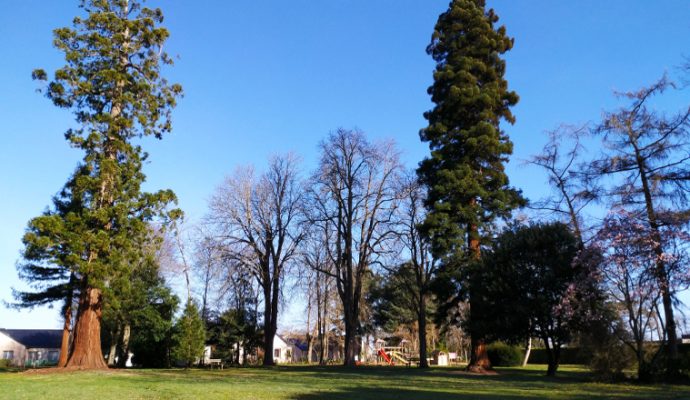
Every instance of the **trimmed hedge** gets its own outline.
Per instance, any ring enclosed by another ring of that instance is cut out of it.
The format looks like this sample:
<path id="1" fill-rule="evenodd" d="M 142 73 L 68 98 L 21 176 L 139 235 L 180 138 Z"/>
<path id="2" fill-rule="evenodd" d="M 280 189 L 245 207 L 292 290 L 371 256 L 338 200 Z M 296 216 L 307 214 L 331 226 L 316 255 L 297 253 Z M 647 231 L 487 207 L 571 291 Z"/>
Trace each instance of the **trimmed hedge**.
<path id="1" fill-rule="evenodd" d="M 590 363 L 592 358 L 591 355 L 586 352 L 580 350 L 580 348 L 572 347 L 561 348 L 560 355 L 560 364 L 575 364 L 586 365 Z M 528 362 L 530 364 L 548 364 L 548 355 L 545 348 L 532 348 Z"/>
<path id="2" fill-rule="evenodd" d="M 578 347 L 561 348 L 561 364 L 570 364 L 589 365 L 592 360 L 592 355 L 587 351 Z M 546 349 L 542 348 L 532 348 L 528 362 L 530 364 L 548 364 L 548 359 Z M 681 368 L 690 370 L 690 344 L 679 344 L 679 350 L 681 361 Z"/>
<path id="3" fill-rule="evenodd" d="M 495 342 L 487 345 L 487 353 L 492 365 L 497 366 L 517 366 L 521 365 L 524 354 L 520 347 L 516 346 L 512 346 L 502 342 Z"/>

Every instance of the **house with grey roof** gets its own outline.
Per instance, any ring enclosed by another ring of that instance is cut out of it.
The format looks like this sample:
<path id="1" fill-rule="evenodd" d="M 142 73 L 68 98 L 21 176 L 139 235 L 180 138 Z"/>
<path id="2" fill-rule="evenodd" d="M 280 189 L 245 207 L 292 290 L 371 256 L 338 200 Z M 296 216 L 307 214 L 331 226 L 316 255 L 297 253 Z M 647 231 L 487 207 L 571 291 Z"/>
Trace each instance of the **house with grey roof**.
<path id="1" fill-rule="evenodd" d="M 10 360 L 11 365 L 29 367 L 34 366 L 55 365 L 59 358 L 63 330 L 29 329 L 0 329 L 0 359 Z"/>

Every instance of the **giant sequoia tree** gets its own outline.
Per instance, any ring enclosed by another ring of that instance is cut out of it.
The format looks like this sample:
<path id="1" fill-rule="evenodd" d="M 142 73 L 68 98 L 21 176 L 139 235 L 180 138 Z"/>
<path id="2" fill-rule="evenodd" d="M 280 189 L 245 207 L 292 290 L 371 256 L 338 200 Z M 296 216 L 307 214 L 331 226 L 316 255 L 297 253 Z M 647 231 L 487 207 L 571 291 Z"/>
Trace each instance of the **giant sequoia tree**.
<path id="1" fill-rule="evenodd" d="M 38 283 L 37 293 L 46 292 L 50 296 L 61 290 L 70 305 L 69 296 L 75 288 L 79 294 L 72 348 L 66 365 L 81 368 L 105 368 L 100 339 L 101 315 L 108 296 L 109 283 L 127 273 L 132 258 L 137 252 L 137 242 L 144 239 L 148 230 L 148 221 L 160 215 L 172 215 L 165 212 L 167 205 L 176 199 L 172 192 L 142 193 L 141 186 L 145 178 L 141 168 L 147 154 L 133 140 L 150 135 L 160 138 L 171 129 L 170 113 L 181 91 L 181 86 L 169 84 L 160 74 L 161 66 L 172 62 L 161 48 L 168 36 L 167 30 L 159 26 L 164 18 L 160 10 L 144 8 L 139 0 L 84 0 L 80 3 L 87 16 L 74 18 L 73 28 L 55 29 L 55 47 L 64 53 L 66 64 L 57 70 L 45 89 L 46 95 L 56 106 L 74 111 L 77 125 L 64 134 L 70 145 L 83 151 L 84 157 L 65 187 L 54 200 L 55 208 L 30 221 L 25 238 L 24 263 L 20 266 L 23 277 L 31 283 Z M 32 77 L 39 80 L 49 80 L 45 71 L 35 70 Z M 60 286 L 59 281 L 68 282 L 67 286 Z M 48 282 L 44 278 L 58 278 Z"/>
<path id="2" fill-rule="evenodd" d="M 498 18 L 493 10 L 485 10 L 485 0 L 452 0 L 447 11 L 440 15 L 427 51 L 437 63 L 434 75 L 434 84 L 427 90 L 436 106 L 424 115 L 430 124 L 420 132 L 421 139 L 429 144 L 432 155 L 421 162 L 418 171 L 421 180 L 428 188 L 427 207 L 429 211 L 424 226 L 425 231 L 431 240 L 433 252 L 446 270 L 481 261 L 480 247 L 482 235 L 496 218 L 506 216 L 522 201 L 519 192 L 510 188 L 504 167 L 512 150 L 512 143 L 499 126 L 501 121 L 514 122 L 510 107 L 518 103 L 517 93 L 510 91 L 504 78 L 505 63 L 500 56 L 512 48 L 513 42 L 506 34 L 504 27 L 494 28 Z M 482 338 L 472 331 L 472 351 L 470 368 L 479 370 L 490 366 Z M 441 271 L 443 276 L 453 276 L 452 271 Z M 470 289 L 470 306 L 473 301 Z"/>

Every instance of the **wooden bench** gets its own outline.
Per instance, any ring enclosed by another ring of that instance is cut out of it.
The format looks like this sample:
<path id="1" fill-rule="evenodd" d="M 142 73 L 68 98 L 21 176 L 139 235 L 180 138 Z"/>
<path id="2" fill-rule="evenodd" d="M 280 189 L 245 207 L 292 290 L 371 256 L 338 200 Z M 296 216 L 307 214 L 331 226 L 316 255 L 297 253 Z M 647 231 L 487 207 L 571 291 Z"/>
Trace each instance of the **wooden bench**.
<path id="1" fill-rule="evenodd" d="M 216 366 L 220 369 L 222 370 L 224 366 L 222 359 L 210 359 L 209 358 L 208 363 L 209 368 L 213 369 L 214 366 Z"/>

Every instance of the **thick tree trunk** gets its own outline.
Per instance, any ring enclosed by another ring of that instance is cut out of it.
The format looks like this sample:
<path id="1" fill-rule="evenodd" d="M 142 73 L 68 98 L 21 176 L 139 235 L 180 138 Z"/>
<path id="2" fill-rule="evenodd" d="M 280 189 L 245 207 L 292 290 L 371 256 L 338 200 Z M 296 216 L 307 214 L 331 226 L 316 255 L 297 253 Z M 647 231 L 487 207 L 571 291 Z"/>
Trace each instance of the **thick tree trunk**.
<path id="1" fill-rule="evenodd" d="M 491 369 L 491 365 L 486 348 L 485 340 L 481 339 L 476 339 L 472 336 L 471 341 L 472 349 L 471 347 L 470 361 L 467 368 L 469 372 L 473 372 L 480 373 Z"/>
<path id="2" fill-rule="evenodd" d="M 471 337 L 471 348 L 470 361 L 467 367 L 468 371 L 480 373 L 491 369 L 491 365 L 486 348 L 485 342 L 481 335 L 471 329 L 470 335 Z M 470 257 L 474 261 L 479 262 L 481 258 L 480 242 L 478 228 L 475 224 L 468 227 L 468 237 Z M 472 290 L 470 287 L 470 320 L 475 311 L 472 305 L 476 300 L 472 294 Z"/>
<path id="3" fill-rule="evenodd" d="M 351 310 L 345 313 L 345 343 L 344 366 L 356 366 L 356 357 L 358 354 L 358 350 L 359 344 L 357 338 L 357 327 L 358 319 L 356 314 Z"/>
<path id="4" fill-rule="evenodd" d="M 271 325 L 272 327 L 271 321 L 266 321 L 265 317 L 264 336 L 264 351 L 263 366 L 271 366 L 275 365 L 273 357 L 273 343 L 275 332 L 272 332 Z M 268 317 L 270 319 L 270 311 L 267 311 Z M 266 307 L 270 310 L 270 305 Z"/>
<path id="5" fill-rule="evenodd" d="M 101 325 L 102 303 L 102 297 L 100 289 L 87 287 L 81 292 L 80 300 L 74 332 L 74 340 L 73 351 L 65 367 L 72 367 L 82 369 L 107 369 L 108 367 L 102 355 L 100 331 Z"/>
<path id="6" fill-rule="evenodd" d="M 546 375 L 551 377 L 555 376 L 560 363 L 560 346 L 554 346 L 554 348 L 548 351 L 549 357 L 549 361 Z"/>
<path id="7" fill-rule="evenodd" d="M 420 307 L 418 317 L 418 322 L 419 330 L 418 334 L 419 344 L 419 356 L 420 360 L 419 367 L 422 368 L 429 368 L 427 357 L 427 347 L 426 324 L 426 300 L 423 294 L 420 297 Z"/>
<path id="8" fill-rule="evenodd" d="M 64 320 L 62 337 L 59 360 L 58 361 L 57 367 L 61 368 L 66 366 L 69 355 L 71 332 L 72 309 L 73 297 L 73 293 L 71 288 L 65 303 L 64 312 Z"/>

